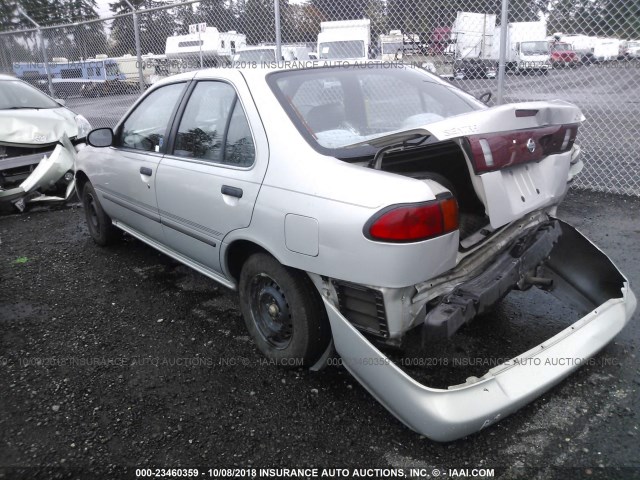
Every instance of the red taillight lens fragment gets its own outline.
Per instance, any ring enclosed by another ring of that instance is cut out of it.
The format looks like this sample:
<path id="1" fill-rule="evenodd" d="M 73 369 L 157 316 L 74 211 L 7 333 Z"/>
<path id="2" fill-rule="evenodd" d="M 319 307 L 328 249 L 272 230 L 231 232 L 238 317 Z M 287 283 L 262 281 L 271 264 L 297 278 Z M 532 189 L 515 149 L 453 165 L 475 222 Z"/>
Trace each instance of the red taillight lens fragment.
<path id="1" fill-rule="evenodd" d="M 454 231 L 458 228 L 458 208 L 456 200 L 452 197 L 446 197 L 435 201 L 422 204 L 404 205 L 390 208 L 374 216 L 365 227 L 365 235 L 374 240 L 393 242 L 409 242 L 420 241 Z"/>

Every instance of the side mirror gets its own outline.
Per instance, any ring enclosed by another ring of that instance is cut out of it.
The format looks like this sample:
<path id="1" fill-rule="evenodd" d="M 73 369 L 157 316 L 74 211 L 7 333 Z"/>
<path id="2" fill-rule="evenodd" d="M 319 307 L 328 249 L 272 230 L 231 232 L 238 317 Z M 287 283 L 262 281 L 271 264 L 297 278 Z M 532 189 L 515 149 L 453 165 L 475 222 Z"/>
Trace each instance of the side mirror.
<path id="1" fill-rule="evenodd" d="M 87 136 L 87 143 L 92 146 L 100 148 L 104 147 L 108 147 L 112 145 L 114 140 L 114 134 L 112 129 L 107 127 L 108 128 L 100 128 L 91 130 Z"/>
<path id="2" fill-rule="evenodd" d="M 492 93 L 489 91 L 487 91 L 479 96 L 478 99 L 484 103 L 484 104 L 488 104 L 490 101 L 492 97 Z"/>
<path id="3" fill-rule="evenodd" d="M 62 106 L 64 106 L 66 105 L 66 101 L 63 99 L 55 98 L 57 99 L 54 99 L 55 102 Z"/>

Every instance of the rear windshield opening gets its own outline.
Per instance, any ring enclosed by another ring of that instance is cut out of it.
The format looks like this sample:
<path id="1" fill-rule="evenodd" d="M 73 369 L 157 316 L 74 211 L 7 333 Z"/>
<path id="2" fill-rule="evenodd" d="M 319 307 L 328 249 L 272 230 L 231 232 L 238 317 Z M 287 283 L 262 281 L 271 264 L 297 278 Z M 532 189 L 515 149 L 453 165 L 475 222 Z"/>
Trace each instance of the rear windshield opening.
<path id="1" fill-rule="evenodd" d="M 483 108 L 483 104 L 464 92 L 421 70 L 395 66 L 391 69 L 388 64 L 368 64 L 365 66 L 344 66 L 276 72 L 268 75 L 268 82 L 292 121 L 311 146 L 323 153 L 341 158 L 366 155 L 367 149 L 344 147 L 396 131 L 407 130 L 438 121 L 456 115 Z"/>

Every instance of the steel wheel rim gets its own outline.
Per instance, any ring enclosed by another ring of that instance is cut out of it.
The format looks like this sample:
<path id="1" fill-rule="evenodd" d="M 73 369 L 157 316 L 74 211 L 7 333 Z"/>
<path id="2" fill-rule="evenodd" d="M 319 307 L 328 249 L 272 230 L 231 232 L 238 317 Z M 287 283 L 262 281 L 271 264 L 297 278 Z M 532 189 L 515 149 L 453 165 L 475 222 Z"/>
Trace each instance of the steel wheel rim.
<path id="1" fill-rule="evenodd" d="M 92 194 L 88 195 L 87 209 L 89 224 L 94 232 L 99 233 L 100 229 L 97 208 L 95 200 Z"/>
<path id="2" fill-rule="evenodd" d="M 293 326 L 289 304 L 281 288 L 275 280 L 263 273 L 255 276 L 250 282 L 250 309 L 257 332 L 264 341 L 274 348 L 280 350 L 286 349 L 291 342 L 293 334 Z"/>

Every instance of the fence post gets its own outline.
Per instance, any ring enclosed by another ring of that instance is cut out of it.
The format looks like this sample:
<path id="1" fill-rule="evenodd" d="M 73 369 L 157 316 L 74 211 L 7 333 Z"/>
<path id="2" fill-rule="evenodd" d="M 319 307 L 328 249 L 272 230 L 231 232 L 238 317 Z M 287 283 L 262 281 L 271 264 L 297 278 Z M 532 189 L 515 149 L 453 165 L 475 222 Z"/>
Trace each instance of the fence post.
<path id="1" fill-rule="evenodd" d="M 276 47 L 276 61 L 280 62 L 282 58 L 281 43 L 281 34 L 280 17 L 279 4 L 279 0 L 274 0 L 275 29 Z"/>
<path id="2" fill-rule="evenodd" d="M 506 68 L 506 61 L 508 22 L 508 0 L 502 0 L 501 15 L 500 43 L 498 73 L 497 98 L 497 104 L 500 105 L 504 103 L 504 92 Z"/>
<path id="3" fill-rule="evenodd" d="M 133 26 L 134 30 L 135 46 L 136 50 L 138 71 L 139 77 L 139 82 L 140 94 L 144 93 L 145 85 L 143 75 L 143 70 L 141 49 L 140 36 L 140 32 L 138 18 L 138 13 L 134 6 L 130 2 L 129 0 L 125 0 L 126 3 L 133 12 Z"/>
<path id="4" fill-rule="evenodd" d="M 24 11 L 21 7 L 18 7 L 17 11 L 36 27 L 37 38 L 42 52 L 45 70 L 47 76 L 48 86 L 51 97 L 55 98 L 56 97 L 52 82 L 51 74 L 49 66 L 48 59 L 44 37 L 41 30 L 40 25 L 36 22 L 29 16 Z"/>

